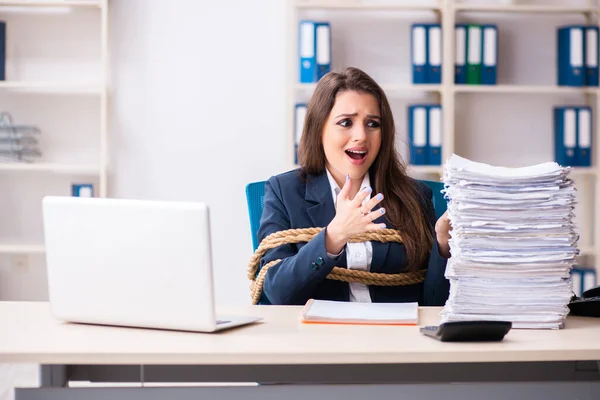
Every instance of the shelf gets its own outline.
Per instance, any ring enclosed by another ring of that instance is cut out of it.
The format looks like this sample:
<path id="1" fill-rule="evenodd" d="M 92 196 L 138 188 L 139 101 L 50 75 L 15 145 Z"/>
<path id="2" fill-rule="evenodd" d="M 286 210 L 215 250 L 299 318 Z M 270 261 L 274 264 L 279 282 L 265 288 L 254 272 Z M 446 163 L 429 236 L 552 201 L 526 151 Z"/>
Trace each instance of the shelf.
<path id="1" fill-rule="evenodd" d="M 387 93 L 412 92 L 442 92 L 442 85 L 430 84 L 380 84 L 381 88 Z M 310 91 L 310 92 L 314 91 L 316 87 L 316 83 L 309 84 L 298 83 L 293 86 L 297 90 Z"/>
<path id="2" fill-rule="evenodd" d="M 595 176 L 597 173 L 597 169 L 593 167 L 573 167 L 571 170 L 570 174 L 577 177 L 578 176 Z"/>
<path id="3" fill-rule="evenodd" d="M 551 85 L 475 85 L 461 84 L 459 85 L 453 85 L 455 93 L 505 93 L 514 94 L 518 93 L 523 94 L 595 94 L 599 92 L 599 87 L 571 87 Z"/>
<path id="4" fill-rule="evenodd" d="M 16 162 L 12 163 L 0 163 L 0 171 L 31 172 L 46 172 L 62 174 L 85 175 L 95 175 L 99 174 L 100 170 L 99 166 L 93 165 L 76 165 L 70 164 L 48 163 L 21 163 Z"/>
<path id="5" fill-rule="evenodd" d="M 581 246 L 583 247 L 579 247 L 580 253 L 579 255 L 582 256 L 593 255 L 595 254 L 595 250 L 593 247 L 589 246 Z"/>
<path id="6" fill-rule="evenodd" d="M 40 254 L 45 253 L 45 247 L 42 245 L 0 245 L 0 254 Z"/>
<path id="7" fill-rule="evenodd" d="M 42 0 L 15 0 L 11 1 L 0 1 L 0 13 L 3 7 L 80 7 L 97 8 L 102 7 L 104 1 L 100 0 L 66 0 L 62 1 L 58 0 L 50 0 L 46 1 Z"/>
<path id="8" fill-rule="evenodd" d="M 103 91 L 103 86 L 99 84 L 74 82 L 48 81 L 0 81 L 0 90 L 6 90 L 33 93 L 66 94 L 99 94 Z"/>
<path id="9" fill-rule="evenodd" d="M 558 14 L 573 13 L 571 14 L 596 12 L 595 8 L 583 7 L 579 7 L 543 5 L 498 5 L 476 4 L 458 4 L 454 7 L 456 11 L 487 12 L 519 13 L 556 13 Z"/>
<path id="10" fill-rule="evenodd" d="M 443 172 L 442 166 L 430 165 L 432 166 L 426 165 L 410 165 L 407 167 L 407 171 L 410 175 L 410 173 L 429 174 L 437 174 L 441 175 Z"/>
<path id="11" fill-rule="evenodd" d="M 295 4 L 297 9 L 324 9 L 347 10 L 387 10 L 391 11 L 395 10 L 402 11 L 441 11 L 441 6 L 424 4 L 419 2 L 415 2 L 411 4 L 404 4 L 369 3 L 362 2 L 358 0 L 296 0 Z"/>
<path id="12" fill-rule="evenodd" d="M 572 87 L 552 85 L 508 85 L 504 84 L 496 85 L 484 85 L 452 84 L 451 87 L 457 93 L 495 93 L 518 94 L 596 94 L 600 93 L 600 87 Z M 382 89 L 387 93 L 418 92 L 441 92 L 445 86 L 438 84 L 381 84 Z M 303 83 L 295 83 L 294 88 L 299 91 L 305 91 L 310 92 L 314 91 L 316 87 L 316 83 L 307 84 Z"/>

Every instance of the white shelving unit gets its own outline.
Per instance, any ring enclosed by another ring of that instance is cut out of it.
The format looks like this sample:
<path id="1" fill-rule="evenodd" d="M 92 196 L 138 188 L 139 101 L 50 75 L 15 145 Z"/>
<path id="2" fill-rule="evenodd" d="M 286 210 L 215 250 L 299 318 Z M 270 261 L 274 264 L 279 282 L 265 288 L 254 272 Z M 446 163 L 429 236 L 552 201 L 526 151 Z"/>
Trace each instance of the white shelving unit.
<path id="1" fill-rule="evenodd" d="M 572 169 L 572 177 L 585 180 L 580 185 L 591 185 L 594 198 L 590 200 L 589 215 L 586 210 L 586 218 L 591 221 L 593 240 L 590 245 L 580 245 L 581 255 L 592 256 L 596 265 L 600 258 L 600 163 L 600 87 L 560 87 L 556 85 L 508 84 L 499 81 L 497 85 L 458 85 L 454 83 L 455 23 L 462 12 L 481 13 L 488 17 L 493 14 L 510 16 L 516 14 L 562 16 L 584 15 L 587 24 L 598 23 L 597 17 L 600 13 L 600 5 L 596 1 L 587 0 L 584 5 L 548 5 L 504 4 L 500 1 L 496 4 L 474 4 L 466 0 L 442 0 L 430 2 L 397 2 L 370 0 L 288 0 L 289 5 L 288 14 L 288 82 L 287 124 L 286 145 L 290 168 L 296 168 L 294 161 L 294 119 L 293 108 L 300 94 L 309 95 L 317 84 L 298 84 L 298 23 L 301 13 L 318 11 L 319 19 L 326 20 L 327 13 L 340 11 L 366 14 L 370 12 L 381 11 L 407 12 L 412 14 L 416 11 L 430 12 L 442 27 L 443 44 L 442 75 L 442 85 L 420 85 L 401 83 L 380 83 L 390 100 L 398 95 L 425 94 L 433 95 L 442 106 L 443 118 L 443 137 L 442 160 L 447 159 L 455 150 L 458 132 L 456 132 L 456 98 L 460 93 L 502 95 L 531 95 L 542 96 L 581 95 L 585 104 L 591 105 L 594 112 L 593 124 L 594 128 L 592 167 Z M 441 176 L 442 166 L 409 166 L 409 174 Z M 410 45 L 405 42 L 402 51 L 409 52 Z M 332 25 L 332 36 L 336 36 L 336 28 Z M 332 53 L 334 68 L 337 54 Z M 402 124 L 406 122 L 399 119 L 395 123 Z M 421 22 L 418 18 L 413 22 Z M 548 51 L 555 51 L 554 47 Z"/>
<path id="2" fill-rule="evenodd" d="M 108 30 L 108 0 L 15 0 L 11 1 L 0 1 L 0 20 L 6 16 L 21 14 L 25 19 L 29 16 L 37 18 L 52 18 L 57 15 L 68 14 L 68 18 L 78 18 L 77 12 L 96 13 L 100 38 L 100 46 L 96 49 L 99 56 L 98 75 L 91 79 L 73 80 L 67 72 L 62 79 L 12 79 L 8 73 L 5 81 L 0 81 L 0 93 L 10 95 L 43 96 L 43 101 L 52 102 L 55 96 L 91 97 L 98 107 L 94 121 L 99 121 L 99 125 L 92 126 L 99 131 L 98 137 L 94 138 L 99 156 L 93 163 L 69 162 L 60 160 L 24 162 L 0 162 L 0 176 L 20 177 L 24 174 L 33 174 L 43 180 L 51 174 L 55 175 L 93 178 L 98 183 L 94 185 L 94 195 L 98 197 L 106 197 L 108 180 L 108 72 L 109 59 Z M 44 246 L 40 244 L 0 243 L 0 254 L 37 254 L 44 253 Z M 68 110 L 65 110 L 64 119 L 69 117 Z M 43 133 L 45 126 L 39 126 Z M 11 37 L 6 40 L 17 40 Z M 83 52 L 89 50 L 82 47 Z"/>

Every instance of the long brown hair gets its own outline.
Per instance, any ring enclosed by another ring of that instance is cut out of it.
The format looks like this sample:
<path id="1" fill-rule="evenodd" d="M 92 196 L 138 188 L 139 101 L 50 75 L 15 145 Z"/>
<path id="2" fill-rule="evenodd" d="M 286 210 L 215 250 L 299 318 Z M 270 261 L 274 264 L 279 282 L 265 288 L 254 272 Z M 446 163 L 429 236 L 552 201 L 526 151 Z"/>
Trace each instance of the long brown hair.
<path id="1" fill-rule="evenodd" d="M 320 79 L 309 103 L 298 151 L 298 158 L 303 176 L 310 174 L 321 174 L 325 172 L 326 159 L 322 142 L 322 134 L 324 125 L 334 104 L 337 94 L 344 91 L 355 91 L 372 94 L 377 100 L 380 108 L 382 141 L 379 152 L 369 172 L 374 179 L 373 190 L 384 194 L 384 199 L 381 204 L 386 210 L 387 217 L 394 228 L 400 231 L 407 253 L 409 270 L 416 270 L 427 257 L 433 242 L 433 235 L 424 205 L 425 201 L 415 183 L 407 174 L 405 165 L 401 162 L 395 146 L 395 126 L 391 109 L 384 91 L 369 75 L 357 68 L 347 68 L 339 73 L 331 72 Z"/>

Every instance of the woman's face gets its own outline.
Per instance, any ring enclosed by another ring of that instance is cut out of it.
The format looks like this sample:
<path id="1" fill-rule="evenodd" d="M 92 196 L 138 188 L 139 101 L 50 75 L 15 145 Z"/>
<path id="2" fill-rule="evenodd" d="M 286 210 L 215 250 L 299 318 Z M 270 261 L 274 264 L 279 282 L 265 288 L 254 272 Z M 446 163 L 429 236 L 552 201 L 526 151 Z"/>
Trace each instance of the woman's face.
<path id="1" fill-rule="evenodd" d="M 337 95 L 332 109 L 324 125 L 322 139 L 326 160 L 326 165 L 330 172 L 342 188 L 347 173 L 354 180 L 362 179 L 374 161 L 379 151 L 381 143 L 381 118 L 377 99 L 371 94 L 353 91 L 344 91 Z"/>

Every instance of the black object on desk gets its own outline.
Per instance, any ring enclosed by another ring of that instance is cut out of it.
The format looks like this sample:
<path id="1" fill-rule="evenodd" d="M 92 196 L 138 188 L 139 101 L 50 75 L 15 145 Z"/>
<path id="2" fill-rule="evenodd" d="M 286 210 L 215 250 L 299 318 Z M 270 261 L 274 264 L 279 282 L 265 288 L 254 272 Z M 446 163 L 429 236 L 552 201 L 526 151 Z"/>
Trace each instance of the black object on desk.
<path id="1" fill-rule="evenodd" d="M 512 327 L 512 322 L 508 321 L 482 321 L 462 321 L 448 322 L 435 326 L 426 326 L 421 328 L 420 331 L 423 334 L 444 342 L 472 342 L 495 341 L 501 341 Z"/>
<path id="2" fill-rule="evenodd" d="M 600 317 L 600 286 L 584 291 L 581 297 L 574 296 L 571 300 L 568 305 L 571 315 L 591 317 Z"/>

